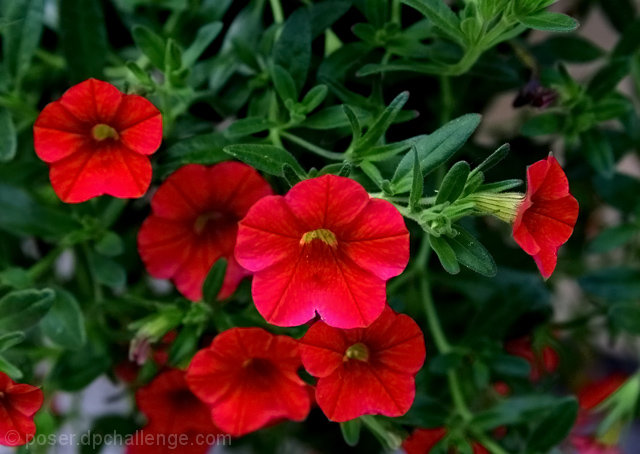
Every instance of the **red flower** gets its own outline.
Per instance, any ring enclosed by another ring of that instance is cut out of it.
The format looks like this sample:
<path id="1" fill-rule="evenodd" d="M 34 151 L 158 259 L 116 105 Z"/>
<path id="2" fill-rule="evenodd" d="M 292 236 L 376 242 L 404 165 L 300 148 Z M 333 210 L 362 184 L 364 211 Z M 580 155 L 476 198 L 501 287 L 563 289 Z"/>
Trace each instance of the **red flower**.
<path id="1" fill-rule="evenodd" d="M 321 177 L 303 181 L 293 187 L 286 196 L 266 197 L 254 205 L 240 224 L 236 249 L 236 258 L 241 265 L 255 273 L 252 292 L 257 309 L 269 323 L 281 326 L 291 326 L 303 324 L 315 316 L 316 310 L 329 325 L 342 328 L 368 327 L 380 314 L 386 303 L 385 284 L 388 279 L 401 273 L 409 260 L 409 235 L 402 217 L 393 205 L 380 199 L 371 199 L 362 186 L 350 179 L 333 175 L 326 175 Z"/>
<path id="2" fill-rule="evenodd" d="M 274 335 L 260 328 L 232 328 L 215 337 L 210 347 L 197 353 L 188 368 L 187 381 L 192 391 L 211 408 L 211 413 L 214 423 L 225 432 L 233 436 L 241 436 L 283 419 L 301 421 L 305 419 L 310 409 L 310 400 L 307 386 L 296 373 L 301 366 L 297 342 L 288 336 Z"/>
<path id="3" fill-rule="evenodd" d="M 445 428 L 437 428 L 433 429 L 417 429 L 403 442 L 403 448 L 406 452 L 406 454 L 427 454 L 443 439 L 447 432 Z M 472 444 L 473 454 L 490 454 L 481 444 L 474 442 Z"/>
<path id="4" fill-rule="evenodd" d="M 528 361 L 531 367 L 530 374 L 531 381 L 538 381 L 543 375 L 553 373 L 558 369 L 559 363 L 559 355 L 551 346 L 545 345 L 539 350 L 534 351 L 531 339 L 528 335 L 524 337 L 507 341 L 505 345 L 505 349 L 509 354 L 520 357 Z"/>
<path id="5" fill-rule="evenodd" d="M 629 376 L 619 373 L 614 373 L 598 381 L 589 384 L 580 389 L 578 393 L 578 398 L 581 411 L 590 411 L 599 405 L 622 386 L 627 380 Z"/>
<path id="6" fill-rule="evenodd" d="M 41 390 L 33 386 L 26 384 L 18 384 L 11 380 L 11 378 L 4 373 L 0 372 L 0 445 L 9 446 L 19 446 L 28 443 L 33 437 L 36 431 L 36 427 L 33 421 L 33 417 L 43 404 L 43 394 Z"/>
<path id="7" fill-rule="evenodd" d="M 181 293 L 193 301 L 202 299 L 202 285 L 213 264 L 222 256 L 228 260 L 226 275 L 219 297 L 226 298 L 233 293 L 242 279 L 249 273 L 236 262 L 233 254 L 239 221 L 257 200 L 272 193 L 268 183 L 252 168 L 239 162 L 225 162 L 209 167 L 195 164 L 184 166 L 169 176 L 156 192 L 151 203 L 152 213 L 143 224 L 138 236 L 138 249 L 149 273 L 158 278 L 171 278 Z"/>
<path id="8" fill-rule="evenodd" d="M 528 167 L 527 172 L 528 189 L 524 200 L 518 207 L 513 229 L 513 235 L 515 240 L 525 252 L 533 257 L 542 275 L 546 278 L 550 277 L 556 266 L 558 248 L 571 237 L 578 215 L 578 202 L 569 192 L 568 181 L 564 172 L 554 157 L 550 156 L 545 160 L 539 161 Z"/>
<path id="9" fill-rule="evenodd" d="M 189 389 L 185 380 L 185 372 L 175 369 L 164 372 L 156 377 L 150 384 L 138 390 L 136 394 L 136 400 L 139 408 L 146 416 L 148 421 L 146 426 L 131 441 L 127 450 L 130 454 L 152 453 L 157 452 L 171 453 L 186 452 L 195 454 L 207 452 L 209 447 L 206 443 L 206 435 L 220 433 L 212 422 L 210 412 L 207 406 L 198 399 Z M 157 435 L 174 436 L 174 441 Z M 178 440 L 177 436 L 182 436 L 182 440 Z"/>
<path id="10" fill-rule="evenodd" d="M 159 148 L 162 138 L 162 118 L 159 110 L 143 97 L 123 94 L 111 84 L 94 79 L 89 79 L 68 89 L 60 99 L 47 105 L 39 115 L 34 125 L 34 145 L 37 155 L 50 166 L 50 179 L 55 192 L 64 202 L 73 203 L 82 202 L 94 197 L 106 194 L 122 198 L 136 198 L 142 196 L 148 188 L 151 180 L 151 165 L 147 156 L 155 152 Z"/>
<path id="11" fill-rule="evenodd" d="M 318 378 L 316 393 L 317 403 L 330 420 L 340 422 L 350 420 L 366 414 L 380 414 L 393 417 L 404 415 L 412 405 L 415 395 L 414 377 L 423 365 L 425 358 L 425 348 L 423 335 L 417 324 L 409 317 L 403 314 L 397 314 L 387 306 L 380 317 L 369 327 L 348 330 L 333 328 L 323 322 L 316 322 L 300 341 L 300 352 L 304 367 L 312 375 Z"/>

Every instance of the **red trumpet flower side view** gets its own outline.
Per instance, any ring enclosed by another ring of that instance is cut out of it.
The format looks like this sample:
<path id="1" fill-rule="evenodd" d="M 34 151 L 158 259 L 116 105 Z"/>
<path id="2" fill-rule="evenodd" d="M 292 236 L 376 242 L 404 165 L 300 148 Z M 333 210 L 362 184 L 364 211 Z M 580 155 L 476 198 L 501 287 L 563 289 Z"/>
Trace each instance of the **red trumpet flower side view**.
<path id="1" fill-rule="evenodd" d="M 308 387 L 296 373 L 301 366 L 297 341 L 287 336 L 272 334 L 260 328 L 233 328 L 217 335 L 209 347 L 198 352 L 192 360 L 187 372 L 187 381 L 191 390 L 210 407 L 213 421 L 221 430 L 233 436 L 239 437 L 284 419 L 303 421 L 310 411 L 311 402 Z"/>
<path id="2" fill-rule="evenodd" d="M 353 328 L 369 326 L 384 309 L 386 298 L 386 281 L 402 272 L 409 261 L 409 234 L 401 215 L 395 207 L 387 201 L 371 198 L 360 184 L 350 179 L 333 175 L 326 175 L 298 183 L 284 196 L 265 197 L 253 206 L 240 224 L 235 254 L 240 265 L 255 273 L 252 290 L 255 306 L 268 322 L 280 326 L 294 326 L 310 321 L 317 313 L 328 325 L 340 328 Z"/>
<path id="3" fill-rule="evenodd" d="M 250 274 L 235 261 L 234 254 L 238 223 L 256 201 L 272 193 L 270 186 L 253 168 L 239 162 L 224 162 L 210 167 L 193 164 L 184 166 L 169 176 L 156 192 L 151 202 L 152 213 L 143 223 L 138 236 L 138 250 L 147 269 L 152 276 L 159 278 L 172 279 L 180 292 L 186 297 L 195 301 L 202 298 L 202 286 L 211 267 L 221 256 L 227 260 L 227 269 L 224 281 L 218 297 L 222 299 L 231 295 L 242 279 Z"/>
<path id="4" fill-rule="evenodd" d="M 425 361 L 425 347 L 423 333 L 413 319 L 403 314 L 397 314 L 387 306 L 381 316 L 367 328 L 345 330 L 331 327 L 323 322 L 316 322 L 300 341 L 300 353 L 304 367 L 312 375 L 318 378 L 316 389 L 316 402 L 331 421 L 343 422 L 368 414 L 378 414 L 392 417 L 404 415 L 412 405 L 415 395 L 415 376 Z"/>
<path id="5" fill-rule="evenodd" d="M 61 200 L 68 203 L 77 203 L 105 194 L 121 198 L 139 198 L 146 192 L 151 182 L 152 169 L 148 156 L 158 149 L 162 140 L 162 117 L 160 111 L 150 102 L 141 96 L 124 94 L 111 84 L 95 79 L 89 79 L 68 89 L 59 100 L 50 103 L 41 112 L 34 124 L 34 146 L 37 156 L 50 166 L 50 179 L 54 190 Z"/>
<path id="6" fill-rule="evenodd" d="M 127 447 L 127 454 L 167 453 L 177 453 L 202 454 L 208 451 L 209 447 L 206 443 L 207 435 L 220 433 L 211 420 L 211 415 L 208 407 L 195 396 L 189 389 L 185 380 L 185 371 L 174 369 L 159 374 L 149 385 L 139 389 L 136 393 L 136 400 L 138 407 L 146 416 L 148 421 L 144 428 L 131 439 L 131 443 Z M 159 435 L 174 436 L 176 443 L 167 443 L 165 438 Z"/>
<path id="7" fill-rule="evenodd" d="M 43 401 L 43 393 L 39 388 L 26 384 L 19 384 L 14 382 L 9 376 L 0 371 L 0 445 L 7 446 L 17 446 L 24 445 L 30 441 L 35 435 L 36 429 L 33 418 L 37 411 L 41 408 Z"/>
<path id="8" fill-rule="evenodd" d="M 446 428 L 435 428 L 433 429 L 416 429 L 404 442 L 402 446 L 406 453 L 407 454 L 429 454 L 434 447 L 444 438 L 447 433 Z M 489 451 L 477 442 L 471 443 L 473 454 L 489 454 Z"/>
<path id="9" fill-rule="evenodd" d="M 555 269 L 557 262 L 557 254 L 559 247 L 570 238 L 577 220 L 579 208 L 577 200 L 569 192 L 569 186 L 567 177 L 557 161 L 552 155 L 547 158 L 536 162 L 527 168 L 527 191 L 524 201 L 518 206 L 513 227 L 513 236 L 515 240 L 524 251 L 533 257 L 543 277 L 549 278 Z"/>
<path id="10" fill-rule="evenodd" d="M 509 354 L 520 357 L 526 360 L 531 365 L 530 376 L 531 381 L 536 382 L 543 376 L 554 372 L 558 369 L 560 362 L 560 358 L 557 352 L 549 345 L 545 345 L 539 350 L 535 350 L 530 336 L 526 336 L 519 338 L 510 340 L 505 343 L 505 349 Z"/>

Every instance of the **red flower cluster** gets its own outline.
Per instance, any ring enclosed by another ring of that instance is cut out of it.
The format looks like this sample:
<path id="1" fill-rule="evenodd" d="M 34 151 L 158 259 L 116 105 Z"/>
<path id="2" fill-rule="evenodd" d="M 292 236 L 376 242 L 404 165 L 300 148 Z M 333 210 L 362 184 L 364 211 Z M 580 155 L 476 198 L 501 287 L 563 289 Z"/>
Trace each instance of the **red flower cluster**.
<path id="1" fill-rule="evenodd" d="M 47 105 L 39 115 L 34 125 L 34 145 L 37 155 L 49 164 L 51 183 L 56 193 L 66 203 L 78 203 L 103 194 L 124 198 L 134 198 L 142 196 L 148 189 L 151 179 L 152 169 L 147 155 L 154 153 L 160 146 L 162 138 L 162 118 L 159 110 L 143 97 L 123 94 L 111 84 L 94 79 L 90 79 L 72 87 L 58 100 Z"/>
<path id="2" fill-rule="evenodd" d="M 518 207 L 513 229 L 513 236 L 515 240 L 525 252 L 533 257 L 542 275 L 546 278 L 550 277 L 556 266 L 558 248 L 570 238 L 577 220 L 579 208 L 577 200 L 569 192 L 569 184 L 564 172 L 554 157 L 550 156 L 545 160 L 538 161 L 527 168 L 527 192 L 524 200 Z"/>
<path id="3" fill-rule="evenodd" d="M 239 222 L 256 201 L 272 193 L 268 183 L 252 168 L 244 164 L 235 162 L 225 162 L 209 167 L 194 164 L 182 167 L 167 178 L 154 195 L 152 202 L 152 213 L 143 224 L 138 236 L 138 250 L 150 274 L 158 278 L 171 278 L 183 295 L 192 300 L 202 299 L 202 285 L 213 264 L 222 256 L 228 261 L 226 275 L 218 298 L 226 298 L 233 293 L 242 279 L 250 273 L 237 264 L 233 254 Z"/>
<path id="4" fill-rule="evenodd" d="M 371 199 L 363 187 L 351 179 L 332 175 L 326 175 L 298 183 L 284 196 L 265 197 L 254 205 L 240 224 L 236 248 L 236 258 L 243 267 L 255 273 L 252 290 L 255 306 L 268 322 L 280 326 L 291 326 L 303 324 L 313 318 L 317 311 L 322 319 L 331 326 L 342 328 L 368 327 L 381 313 L 386 301 L 385 286 L 388 279 L 401 273 L 409 261 L 409 235 L 401 215 L 393 205 L 380 199 Z"/>
<path id="5" fill-rule="evenodd" d="M 423 335 L 417 324 L 409 317 L 403 314 L 397 314 L 387 306 L 379 318 L 368 327 L 348 330 L 333 328 L 323 322 L 316 322 L 301 339 L 300 350 L 303 365 L 310 374 L 318 378 L 316 389 L 316 402 L 331 421 L 340 422 L 347 421 L 366 414 L 378 414 L 394 417 L 404 415 L 412 405 L 415 395 L 414 377 L 423 365 L 425 358 L 425 348 Z"/>
<path id="6" fill-rule="evenodd" d="M 210 448 L 204 442 L 208 434 L 216 434 L 220 432 L 213 424 L 208 407 L 197 398 L 189 389 L 185 380 L 185 372 L 180 370 L 170 370 L 160 374 L 148 385 L 137 391 L 136 400 L 138 407 L 147 417 L 148 421 L 146 425 L 134 440 L 143 440 L 143 442 L 129 444 L 126 451 L 130 454 L 173 453 L 203 454 Z M 185 436 L 181 443 L 172 439 L 172 443 L 168 443 L 166 438 L 157 435 L 177 436 L 181 435 Z"/>
<path id="7" fill-rule="evenodd" d="M 36 431 L 36 427 L 33 421 L 33 417 L 43 404 L 43 393 L 39 388 L 26 384 L 17 384 L 8 376 L 4 373 L 0 371 L 0 445 L 9 446 L 19 446 L 28 443 L 33 437 Z"/>
<path id="8" fill-rule="evenodd" d="M 311 401 L 308 387 L 296 373 L 301 366 L 297 341 L 287 336 L 273 335 L 260 328 L 233 328 L 219 334 L 208 348 L 197 353 L 189 366 L 187 373 L 187 381 L 192 391 L 205 403 L 210 407 L 213 421 L 221 430 L 233 436 L 241 436 L 283 419 L 301 421 L 305 419 L 310 410 Z"/>
<path id="9" fill-rule="evenodd" d="M 528 361 L 531 367 L 530 374 L 530 379 L 534 382 L 539 380 L 543 376 L 555 372 L 558 368 L 560 360 L 558 353 L 552 347 L 548 345 L 543 346 L 539 351 L 534 351 L 531 339 L 528 335 L 524 337 L 507 341 L 505 345 L 505 349 L 509 354 L 520 357 Z"/>
<path id="10" fill-rule="evenodd" d="M 447 432 L 445 428 L 436 428 L 434 429 L 417 429 L 407 438 L 403 444 L 403 447 L 407 454 L 429 454 L 434 447 L 446 436 Z M 489 454 L 489 451 L 477 442 L 473 442 L 472 445 L 473 454 Z"/>

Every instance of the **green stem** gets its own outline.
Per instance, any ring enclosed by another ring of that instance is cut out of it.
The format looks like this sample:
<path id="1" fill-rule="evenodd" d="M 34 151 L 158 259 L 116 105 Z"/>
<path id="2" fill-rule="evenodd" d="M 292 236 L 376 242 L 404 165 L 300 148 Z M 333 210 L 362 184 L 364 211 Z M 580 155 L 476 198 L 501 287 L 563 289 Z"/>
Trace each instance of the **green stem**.
<path id="1" fill-rule="evenodd" d="M 50 251 L 48 254 L 35 264 L 28 269 L 28 274 L 31 279 L 35 281 L 45 273 L 55 262 L 59 255 L 63 252 L 66 247 L 59 245 Z"/>
<path id="2" fill-rule="evenodd" d="M 440 78 L 440 82 L 442 97 L 442 102 L 440 120 L 442 124 L 448 123 L 452 117 L 454 105 L 454 98 L 452 92 L 450 77 L 443 75 Z"/>
<path id="3" fill-rule="evenodd" d="M 340 161 L 344 160 L 345 156 L 341 153 L 332 152 L 323 148 L 317 146 L 297 136 L 292 134 L 285 131 L 280 131 L 280 135 L 290 141 L 295 143 L 312 152 L 327 159 L 333 160 Z"/>
<path id="4" fill-rule="evenodd" d="M 280 0 L 270 0 L 270 4 L 273 16 L 274 21 L 277 25 L 278 24 L 282 23 L 284 20 L 284 16 L 282 7 L 280 3 Z"/>
<path id="5" fill-rule="evenodd" d="M 472 431 L 475 439 L 483 446 L 493 454 L 510 454 L 504 449 L 497 443 L 481 431 Z"/>

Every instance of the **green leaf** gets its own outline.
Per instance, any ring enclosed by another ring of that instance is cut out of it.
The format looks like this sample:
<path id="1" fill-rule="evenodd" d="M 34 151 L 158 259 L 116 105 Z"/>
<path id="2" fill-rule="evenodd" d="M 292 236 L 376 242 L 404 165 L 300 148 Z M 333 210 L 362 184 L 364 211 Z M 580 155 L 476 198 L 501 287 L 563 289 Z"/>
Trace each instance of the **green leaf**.
<path id="1" fill-rule="evenodd" d="M 610 143 L 602 132 L 596 129 L 592 129 L 581 134 L 581 147 L 586 156 L 587 161 L 596 171 L 608 177 L 612 177 L 615 171 L 615 157 Z"/>
<path id="2" fill-rule="evenodd" d="M 523 181 L 519 179 L 511 179 L 498 182 L 491 183 L 485 184 L 479 187 L 476 192 L 486 192 L 497 193 L 507 191 L 522 185 Z"/>
<path id="3" fill-rule="evenodd" d="M 305 112 L 308 113 L 314 110 L 323 102 L 326 97 L 328 93 L 328 89 L 326 85 L 321 84 L 315 86 L 306 94 L 301 102 L 305 108 Z"/>
<path id="4" fill-rule="evenodd" d="M 37 323 L 43 318 L 53 305 L 55 293 L 50 289 L 39 290 L 29 289 L 10 292 L 0 299 L 0 331 L 19 331 L 28 329 Z"/>
<path id="5" fill-rule="evenodd" d="M 311 60 L 311 28 L 309 14 L 306 8 L 298 8 L 286 21 L 278 39 L 274 45 L 273 52 L 274 63 L 281 66 L 286 69 L 293 79 L 296 85 L 296 93 L 295 100 L 306 80 L 309 67 Z"/>
<path id="6" fill-rule="evenodd" d="M 236 145 L 229 145 L 222 150 L 228 154 L 263 172 L 273 175 L 279 176 L 283 176 L 282 167 L 285 163 L 290 165 L 301 178 L 306 178 L 306 173 L 294 157 L 286 150 L 277 146 L 262 144 L 240 144 Z"/>
<path id="7" fill-rule="evenodd" d="M 603 50 L 587 39 L 574 35 L 565 35 L 563 36 L 553 36 L 539 45 L 535 47 L 536 54 L 542 54 L 544 59 L 553 63 L 553 60 L 559 59 L 567 62 L 584 63 L 595 60 L 604 55 Z"/>
<path id="8" fill-rule="evenodd" d="M 273 82 L 277 92 L 283 102 L 290 99 L 297 102 L 298 97 L 295 82 L 291 75 L 288 71 L 281 66 L 274 64 L 271 71 Z"/>
<path id="9" fill-rule="evenodd" d="M 457 260 L 455 251 L 453 249 L 446 238 L 442 237 L 436 237 L 432 235 L 429 235 L 429 241 L 432 248 L 437 255 L 444 269 L 451 274 L 458 274 L 460 271 L 460 267 Z"/>
<path id="10" fill-rule="evenodd" d="M 192 67 L 201 55 L 219 34 L 223 27 L 222 22 L 214 22 L 203 26 L 198 31 L 194 40 L 188 48 L 184 51 L 182 60 L 185 67 Z"/>
<path id="11" fill-rule="evenodd" d="M 81 308 L 73 295 L 67 291 L 61 290 L 56 290 L 54 303 L 47 315 L 42 319 L 41 324 L 42 331 L 51 341 L 60 346 L 72 350 L 76 350 L 82 348 L 86 342 L 86 335 L 84 317 Z"/>
<path id="12" fill-rule="evenodd" d="M 44 5 L 44 0 L 11 0 L 4 5 L 4 16 L 2 20 L 4 27 L 3 40 L 3 48 L 4 64 L 9 74 L 19 81 L 29 66 L 33 56 L 38 47 L 43 29 Z"/>
<path id="13" fill-rule="evenodd" d="M 551 395 L 539 394 L 523 395 L 503 400 L 497 405 L 485 411 L 476 414 L 472 422 L 473 426 L 479 430 L 487 431 L 497 427 L 506 425 L 527 424 L 533 421 L 540 420 L 546 416 L 550 407 L 557 405 L 558 397 Z"/>
<path id="14" fill-rule="evenodd" d="M 507 142 L 497 149 L 477 166 L 471 173 L 486 172 L 495 166 L 508 156 L 510 150 L 510 146 Z"/>
<path id="15" fill-rule="evenodd" d="M 153 86 L 154 84 L 151 78 L 148 73 L 141 68 L 137 63 L 130 61 L 125 64 L 127 68 L 131 73 L 135 76 L 139 83 L 149 86 Z"/>
<path id="16" fill-rule="evenodd" d="M 490 360 L 489 367 L 496 373 L 502 376 L 510 377 L 525 378 L 529 377 L 531 367 L 528 361 L 523 358 L 516 356 L 504 354 L 498 354 L 492 356 Z"/>
<path id="17" fill-rule="evenodd" d="M 111 359 L 104 345 L 90 338 L 83 348 L 71 354 L 61 355 L 55 364 L 49 376 L 52 387 L 62 390 L 72 392 L 78 391 L 84 388 L 99 376 L 111 368 Z"/>
<path id="18" fill-rule="evenodd" d="M 348 446 L 355 447 L 359 442 L 362 423 L 358 417 L 354 419 L 340 423 L 340 428 L 345 442 Z"/>
<path id="19" fill-rule="evenodd" d="M 17 380 L 21 379 L 23 377 L 23 373 L 19 369 L 6 359 L 2 356 L 0 356 L 0 372 L 3 372 L 10 376 L 12 379 Z"/>
<path id="20" fill-rule="evenodd" d="M 181 140 L 167 149 L 164 153 L 165 160 L 158 172 L 162 178 L 167 176 L 167 175 L 183 165 L 193 163 L 197 164 L 210 165 L 229 159 L 229 155 L 223 152 L 223 147 L 229 144 L 229 140 L 222 133 L 212 133 L 194 136 Z"/>
<path id="21" fill-rule="evenodd" d="M 163 69 L 165 73 L 169 74 L 182 68 L 182 50 L 177 42 L 173 38 L 169 38 L 166 43 L 165 54 L 164 61 L 165 65 Z"/>
<path id="22" fill-rule="evenodd" d="M 102 77 L 103 68 L 109 51 L 105 24 L 100 0 L 59 0 L 59 15 L 60 21 L 59 30 L 61 47 L 74 81 L 78 82 L 91 77 Z"/>
<path id="23" fill-rule="evenodd" d="M 199 341 L 202 334 L 202 327 L 195 325 L 186 325 L 179 333 L 169 350 L 169 363 L 176 366 L 180 366 L 182 362 L 191 358 L 196 350 L 197 350 Z"/>
<path id="24" fill-rule="evenodd" d="M 615 90 L 617 86 L 630 72 L 630 59 L 624 56 L 613 59 L 607 64 L 602 67 L 593 77 L 589 83 L 587 89 L 587 93 L 591 95 L 594 99 L 598 99 Z"/>
<path id="25" fill-rule="evenodd" d="M 9 110 L 5 108 L 0 108 L 0 136 L 2 139 L 0 142 L 0 162 L 6 162 L 10 161 L 15 157 L 17 149 L 17 139 L 15 127 Z"/>
<path id="26" fill-rule="evenodd" d="M 630 224 L 624 224 L 618 226 L 612 227 L 602 231 L 597 237 L 592 240 L 588 248 L 588 252 L 599 253 L 603 253 L 622 246 L 631 241 L 634 237 L 640 233 L 640 227 Z"/>
<path id="27" fill-rule="evenodd" d="M 545 417 L 537 421 L 534 429 L 530 434 L 527 446 L 527 452 L 536 452 L 545 453 L 561 442 L 567 437 L 573 426 L 577 417 L 578 411 L 578 402 L 573 396 L 559 399 Z"/>
<path id="28" fill-rule="evenodd" d="M 521 23 L 530 28 L 546 31 L 559 32 L 571 32 L 578 28 L 579 24 L 575 19 L 564 14 L 547 11 L 542 11 L 519 19 Z"/>
<path id="29" fill-rule="evenodd" d="M 285 163 L 282 167 L 282 173 L 283 177 L 289 185 L 289 187 L 292 187 L 303 180 L 298 176 L 296 172 L 289 164 Z"/>
<path id="30" fill-rule="evenodd" d="M 344 105 L 337 105 L 325 108 L 307 118 L 302 125 L 307 128 L 319 130 L 327 130 L 348 127 L 350 126 L 350 122 L 344 110 Z M 360 122 L 365 122 L 371 118 L 371 114 L 367 111 L 363 109 L 350 107 Z"/>
<path id="31" fill-rule="evenodd" d="M 361 138 L 362 134 L 362 128 L 359 120 L 356 114 L 352 108 L 346 104 L 343 104 L 342 107 L 345 114 L 349 122 L 351 128 L 352 134 L 352 143 L 357 142 Z"/>
<path id="32" fill-rule="evenodd" d="M 636 335 L 640 335 L 640 305 L 637 301 L 630 303 L 621 303 L 612 305 L 609 310 L 609 317 L 613 324 L 619 329 L 626 331 L 631 334 Z"/>
<path id="33" fill-rule="evenodd" d="M 563 117 L 560 115 L 552 112 L 548 112 L 536 116 L 528 120 L 522 127 L 522 134 L 528 137 L 533 137 L 543 135 L 554 134 L 560 132 L 563 122 Z"/>
<path id="34" fill-rule="evenodd" d="M 311 34 L 313 39 L 321 34 L 336 21 L 350 9 L 352 3 L 349 1 L 334 1 L 330 0 L 311 4 L 310 12 Z"/>
<path id="35" fill-rule="evenodd" d="M 458 235 L 448 239 L 451 247 L 455 253 L 457 261 L 468 268 L 482 275 L 489 277 L 495 276 L 497 272 L 497 267 L 493 258 L 484 246 L 475 238 L 460 226 L 455 226 L 454 229 Z"/>
<path id="36" fill-rule="evenodd" d="M 409 199 L 409 207 L 414 211 L 419 207 L 420 201 L 422 197 L 424 188 L 424 178 L 421 170 L 417 152 L 415 148 L 413 148 L 414 161 L 412 186 Z"/>
<path id="37" fill-rule="evenodd" d="M 216 301 L 222 287 L 226 273 L 227 267 L 227 260 L 223 258 L 219 258 L 214 264 L 207 275 L 202 288 L 203 297 L 203 301 L 207 303 L 212 303 Z"/>
<path id="38" fill-rule="evenodd" d="M 636 20 L 628 25 L 625 29 L 620 39 L 616 45 L 612 54 L 614 58 L 623 56 L 630 57 L 638 51 L 638 44 L 640 41 L 640 18 L 636 18 Z M 630 16 L 629 19 L 630 21 L 633 16 Z"/>
<path id="39" fill-rule="evenodd" d="M 144 55 L 146 55 L 150 62 L 160 70 L 165 70 L 165 53 L 166 47 L 165 40 L 146 26 L 137 25 L 132 28 L 132 35 L 136 45 Z"/>
<path id="40" fill-rule="evenodd" d="M 409 96 L 409 92 L 403 92 L 396 96 L 391 102 L 376 119 L 372 125 L 357 143 L 353 153 L 357 155 L 360 152 L 365 151 L 377 144 L 378 141 L 383 137 L 387 130 L 408 100 Z"/>
<path id="41" fill-rule="evenodd" d="M 273 122 L 267 119 L 260 117 L 247 117 L 236 121 L 230 125 L 226 133 L 228 137 L 233 138 L 245 137 L 253 134 L 265 131 L 275 126 Z"/>
<path id="42" fill-rule="evenodd" d="M 463 146 L 480 123 L 481 116 L 477 114 L 467 114 L 451 121 L 429 135 L 416 142 L 421 167 L 424 177 L 446 162 Z M 413 160 L 411 155 L 407 153 L 399 163 L 392 180 L 392 187 L 396 193 L 408 192 L 411 185 L 411 172 Z"/>
<path id="43" fill-rule="evenodd" d="M 111 231 L 105 233 L 99 241 L 95 244 L 95 248 L 96 252 L 108 257 L 112 257 L 117 256 L 123 253 L 124 249 L 124 245 L 122 240 L 120 236 L 113 232 L 109 232 Z"/>
<path id="44" fill-rule="evenodd" d="M 123 288 L 126 284 L 126 271 L 119 263 L 109 258 L 97 253 L 92 253 L 90 256 L 90 265 L 94 269 L 96 280 L 100 283 L 112 288 Z"/>
<path id="45" fill-rule="evenodd" d="M 463 39 L 460 28 L 460 20 L 447 5 L 441 0 L 402 0 L 402 2 L 412 7 L 420 12 L 448 37 L 457 42 L 462 42 Z"/>
<path id="46" fill-rule="evenodd" d="M 579 279 L 579 283 L 586 292 L 592 295 L 614 302 L 640 300 L 640 270 L 632 268 L 615 267 L 613 268 L 605 268 L 590 272 Z"/>
<path id="47" fill-rule="evenodd" d="M 436 204 L 439 204 L 447 202 L 453 202 L 461 196 L 465 187 L 470 171 L 470 167 L 468 163 L 464 161 L 460 161 L 453 165 L 449 171 L 444 177 L 436 198 Z"/>
<path id="48" fill-rule="evenodd" d="M 13 331 L 15 332 L 10 332 L 6 334 L 0 335 L 0 352 L 3 352 L 20 343 L 24 341 L 26 335 L 21 331 Z"/>

